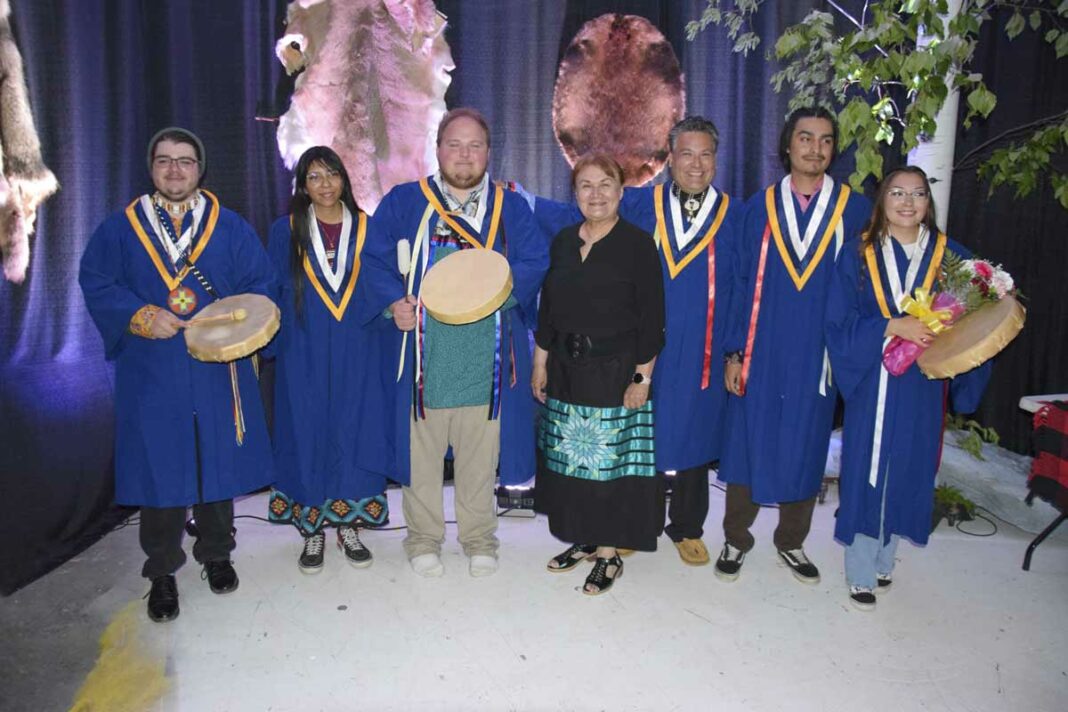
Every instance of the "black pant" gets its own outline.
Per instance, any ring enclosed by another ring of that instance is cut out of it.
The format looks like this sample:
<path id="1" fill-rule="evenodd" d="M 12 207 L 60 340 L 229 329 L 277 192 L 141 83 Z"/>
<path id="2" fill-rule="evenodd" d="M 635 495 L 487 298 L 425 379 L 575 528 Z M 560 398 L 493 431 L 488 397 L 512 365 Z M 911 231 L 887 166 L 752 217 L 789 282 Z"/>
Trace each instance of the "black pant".
<path id="1" fill-rule="evenodd" d="M 728 484 L 726 490 L 726 499 L 724 521 L 725 538 L 728 543 L 744 552 L 751 550 L 755 542 L 750 530 L 759 512 L 760 505 L 752 501 L 750 488 L 744 485 Z M 792 550 L 801 548 L 809 532 L 813 513 L 816 502 L 816 496 L 805 500 L 779 503 L 779 522 L 773 537 L 776 548 L 780 550 Z"/>
<path id="2" fill-rule="evenodd" d="M 186 520 L 187 507 L 158 508 L 141 507 L 139 534 L 141 547 L 148 557 L 142 569 L 142 576 L 150 579 L 174 573 L 187 559 L 182 547 L 182 537 Z M 196 504 L 192 507 L 198 533 L 193 549 L 194 558 L 199 563 L 228 560 L 236 544 L 232 531 L 233 517 L 233 500 L 224 500 L 210 503 Z"/>
<path id="3" fill-rule="evenodd" d="M 671 540 L 676 542 L 686 539 L 700 539 L 703 534 L 703 525 L 708 513 L 709 505 L 709 490 L 708 465 L 700 466 L 678 471 L 670 481 L 672 489 L 668 514 L 670 523 L 665 527 L 665 532 Z"/>

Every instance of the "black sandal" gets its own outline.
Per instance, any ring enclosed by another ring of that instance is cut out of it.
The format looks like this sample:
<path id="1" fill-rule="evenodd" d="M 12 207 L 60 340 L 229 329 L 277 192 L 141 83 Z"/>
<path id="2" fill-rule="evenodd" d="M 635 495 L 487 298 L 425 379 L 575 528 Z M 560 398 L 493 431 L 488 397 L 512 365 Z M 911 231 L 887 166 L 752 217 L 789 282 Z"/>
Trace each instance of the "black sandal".
<path id="1" fill-rule="evenodd" d="M 547 566 L 548 572 L 557 573 L 568 571 L 574 568 L 582 562 L 593 558 L 596 551 L 596 546 L 574 544 L 565 551 L 551 559 Z"/>
<path id="2" fill-rule="evenodd" d="M 623 560 L 617 555 L 610 558 L 597 557 L 593 569 L 587 578 L 582 590 L 585 595 L 600 595 L 610 590 L 616 579 L 621 578 L 623 573 Z M 611 565 L 616 567 L 614 573 L 608 575 L 608 569 Z M 594 586 L 596 590 L 590 590 L 588 586 Z"/>

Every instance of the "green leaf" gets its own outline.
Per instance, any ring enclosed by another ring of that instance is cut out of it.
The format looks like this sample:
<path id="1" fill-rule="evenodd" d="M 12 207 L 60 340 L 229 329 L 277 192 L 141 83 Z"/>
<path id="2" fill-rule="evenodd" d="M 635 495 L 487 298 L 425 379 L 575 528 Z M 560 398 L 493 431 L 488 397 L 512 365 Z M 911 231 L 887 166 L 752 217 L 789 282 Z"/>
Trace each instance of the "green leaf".
<path id="1" fill-rule="evenodd" d="M 1053 188 L 1054 196 L 1064 209 L 1068 210 L 1068 175 L 1056 173 L 1051 176 L 1051 181 Z"/>
<path id="2" fill-rule="evenodd" d="M 969 107 L 973 112 L 978 114 L 985 118 L 992 112 L 996 105 L 996 95 L 984 86 L 980 85 L 968 94 L 967 101 Z"/>
<path id="3" fill-rule="evenodd" d="M 790 31 L 786 31 L 778 40 L 775 44 L 774 49 L 776 57 L 780 59 L 786 58 L 800 49 L 805 43 L 805 39 L 800 32 Z"/>
<path id="4" fill-rule="evenodd" d="M 1042 16 L 1039 10 L 1034 10 L 1029 17 L 1029 24 L 1032 30 L 1037 31 L 1042 23 Z"/>
<path id="5" fill-rule="evenodd" d="M 1023 15 L 1017 11 L 1013 15 L 1006 26 L 1006 33 L 1010 39 L 1013 39 L 1021 33 L 1025 26 L 1025 21 Z"/>
<path id="6" fill-rule="evenodd" d="M 1056 55 L 1059 60 L 1066 55 L 1068 55 L 1068 33 L 1063 33 L 1058 36 L 1054 46 L 1055 46 Z"/>
<path id="7" fill-rule="evenodd" d="M 732 51 L 736 53 L 740 53 L 744 56 L 747 56 L 748 52 L 757 47 L 760 43 L 760 39 L 755 33 L 749 32 L 740 34 L 733 47 Z"/>
<path id="8" fill-rule="evenodd" d="M 858 138 L 857 145 L 857 150 L 855 155 L 857 168 L 857 172 L 861 177 L 861 182 L 869 175 L 873 176 L 877 179 L 881 179 L 882 173 L 883 158 L 877 147 L 877 145 L 869 136 L 863 136 Z"/>
<path id="9" fill-rule="evenodd" d="M 839 131 L 843 139 L 847 141 L 863 131 L 863 127 L 873 122 L 870 106 L 861 97 L 854 97 L 839 114 Z"/>

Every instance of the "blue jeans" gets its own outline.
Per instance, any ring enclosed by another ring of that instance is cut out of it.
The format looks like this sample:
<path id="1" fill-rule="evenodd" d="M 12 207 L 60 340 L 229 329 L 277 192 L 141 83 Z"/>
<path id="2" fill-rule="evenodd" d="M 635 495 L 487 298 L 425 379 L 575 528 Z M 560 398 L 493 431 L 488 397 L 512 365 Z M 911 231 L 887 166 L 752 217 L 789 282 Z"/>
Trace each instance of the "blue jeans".
<path id="1" fill-rule="evenodd" d="M 854 537 L 854 542 L 845 548 L 845 571 L 848 585 L 876 589 L 876 573 L 887 575 L 893 572 L 894 559 L 899 541 L 898 535 L 891 535 L 889 542 L 884 547 L 879 539 L 857 533 Z"/>

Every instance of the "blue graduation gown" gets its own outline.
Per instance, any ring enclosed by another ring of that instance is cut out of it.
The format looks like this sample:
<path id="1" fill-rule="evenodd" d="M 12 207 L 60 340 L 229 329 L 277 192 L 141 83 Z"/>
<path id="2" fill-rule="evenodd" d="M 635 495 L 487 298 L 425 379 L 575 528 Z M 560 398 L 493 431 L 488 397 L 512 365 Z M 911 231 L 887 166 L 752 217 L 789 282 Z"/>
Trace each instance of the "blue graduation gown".
<path id="1" fill-rule="evenodd" d="M 670 261 L 661 237 L 658 243 L 665 295 L 665 345 L 658 355 L 653 378 L 652 395 L 656 420 L 655 434 L 656 468 L 660 471 L 685 469 L 712 462 L 720 457 L 724 430 L 727 396 L 722 377 L 723 349 L 735 257 L 734 253 L 743 212 L 742 206 L 722 194 L 692 240 L 680 252 L 674 234 L 669 202 L 671 181 L 664 185 L 661 200 L 670 253 Z M 626 188 L 619 209 L 621 217 L 651 234 L 658 233 L 654 186 Z M 581 221 L 583 217 L 576 205 L 557 202 L 538 197 L 535 204 L 535 216 L 544 231 L 552 236 L 568 225 Z M 715 256 L 714 299 L 709 385 L 701 389 L 706 342 L 710 254 Z M 723 219 L 708 245 L 702 245 L 702 240 L 715 221 L 723 200 L 728 204 Z"/>
<path id="2" fill-rule="evenodd" d="M 928 379 L 915 363 L 899 377 L 887 374 L 882 427 L 878 431 L 881 444 L 875 472 L 875 485 L 871 483 L 880 377 L 887 319 L 882 315 L 858 240 L 844 248 L 828 297 L 826 334 L 834 375 L 845 403 L 840 484 L 840 503 L 834 536 L 849 546 L 857 533 L 886 540 L 895 533 L 922 545 L 928 541 L 933 503 L 933 489 L 941 451 L 945 395 L 948 386 L 955 411 L 974 412 L 991 373 L 991 361 L 950 381 Z M 901 315 L 890 290 L 881 251 L 874 250 L 888 309 L 893 318 Z M 930 239 L 915 284 L 922 284 L 935 250 L 936 239 Z M 902 248 L 894 241 L 895 256 L 900 275 L 905 275 L 909 263 Z M 965 249 L 950 240 L 947 248 L 966 256 Z"/>
<path id="3" fill-rule="evenodd" d="M 506 256 L 512 271 L 514 307 L 502 310 L 502 372 L 500 394 L 500 447 L 499 476 L 502 484 L 520 484 L 530 479 L 535 473 L 534 434 L 534 402 L 530 387 L 532 343 L 531 332 L 537 324 L 536 296 L 548 266 L 548 245 L 537 231 L 527 202 L 515 192 L 504 191 L 501 218 L 493 249 Z M 413 248 L 429 204 L 417 181 L 393 187 L 376 210 L 364 251 L 363 276 L 359 282 L 368 294 L 357 303 L 361 323 L 368 323 L 405 294 L 405 285 L 397 268 L 396 243 L 406 238 Z M 410 481 L 410 458 L 409 443 L 413 404 L 414 354 L 413 331 L 408 337 L 401 380 L 393 384 L 393 414 L 396 436 L 393 454 L 395 479 L 405 484 Z M 386 373 L 391 382 L 395 381 L 402 340 L 402 333 L 393 327 L 389 339 Z M 495 189 L 491 180 L 486 198 L 489 202 L 480 234 L 474 236 L 484 244 L 488 241 Z M 420 255 L 413 257 L 416 272 L 413 293 L 418 294 L 423 276 Z M 425 229 L 433 235 L 439 216 L 431 210 Z M 430 189 L 438 193 L 432 179 L 427 179 Z"/>
<path id="4" fill-rule="evenodd" d="M 174 275 L 168 258 L 137 203 L 130 208 L 144 233 L 139 237 L 126 213 L 118 212 L 106 219 L 93 234 L 82 257 L 79 278 L 88 310 L 103 338 L 106 358 L 116 362 L 115 404 L 116 436 L 115 448 L 116 503 L 166 508 L 228 499 L 268 484 L 273 476 L 273 464 L 257 378 L 249 358 L 237 362 L 238 380 L 246 430 L 242 446 L 236 442 L 229 365 L 200 362 L 188 354 L 182 333 L 168 339 L 148 339 L 129 333 L 130 318 L 142 307 L 150 303 L 165 308 L 171 287 L 164 280 Z M 209 196 L 209 206 L 194 244 L 195 263 L 221 297 L 244 293 L 267 294 L 274 274 L 263 246 L 250 224 Z M 196 294 L 199 309 L 213 300 L 191 273 L 180 282 Z M 201 467 L 198 479 L 198 443 Z"/>
<path id="5" fill-rule="evenodd" d="M 823 378 L 825 355 L 823 322 L 828 288 L 833 274 L 836 246 L 833 233 L 821 255 L 819 248 L 827 231 L 820 225 L 803 261 L 799 264 L 789 241 L 785 218 L 777 215 L 783 239 L 781 248 L 774 236 L 769 234 L 762 291 L 745 396 L 728 396 L 727 435 L 718 476 L 726 482 L 748 486 L 754 502 L 767 504 L 805 500 L 817 494 L 825 468 L 837 390 Z M 745 350 L 753 305 L 762 241 L 770 225 L 763 190 L 748 200 L 742 233 L 737 245 L 738 267 L 734 272 L 724 352 Z M 842 213 L 843 244 L 860 233 L 871 214 L 871 201 L 852 191 Z M 803 235 L 817 203 L 815 195 L 804 213 L 791 192 L 800 231 Z M 829 224 L 842 184 L 836 184 L 823 221 Z M 811 270 L 799 289 L 787 267 L 788 261 L 802 279 L 810 266 Z M 776 213 L 782 211 L 776 198 Z"/>
<path id="6" fill-rule="evenodd" d="M 360 260 L 367 238 L 367 217 L 353 215 L 345 275 L 337 292 L 332 289 L 313 254 L 301 274 L 303 285 L 301 314 L 297 315 L 293 280 L 290 271 L 291 228 L 289 215 L 274 222 L 267 249 L 276 273 L 275 300 L 281 311 L 282 327 L 272 347 L 277 355 L 274 410 L 274 451 L 277 474 L 275 486 L 296 501 L 316 506 L 329 498 L 360 499 L 381 494 L 385 489 L 393 441 L 392 422 L 381 416 L 393 391 L 385 369 L 388 337 L 383 326 L 394 327 L 380 316 L 367 325 L 359 324 L 352 303 L 362 273 Z"/>

